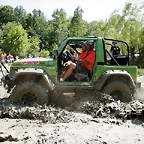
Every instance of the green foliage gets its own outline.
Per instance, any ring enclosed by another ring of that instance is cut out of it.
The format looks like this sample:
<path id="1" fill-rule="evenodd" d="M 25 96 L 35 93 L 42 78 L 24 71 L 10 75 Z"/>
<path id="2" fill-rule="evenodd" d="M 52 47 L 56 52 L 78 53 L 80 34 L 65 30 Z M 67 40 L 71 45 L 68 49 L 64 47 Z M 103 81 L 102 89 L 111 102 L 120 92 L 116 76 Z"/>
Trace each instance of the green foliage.
<path id="1" fill-rule="evenodd" d="M 84 20 L 83 21 L 82 16 L 83 10 L 79 7 L 77 7 L 74 12 L 74 15 L 71 20 L 70 27 L 70 36 L 82 36 L 86 35 L 87 31 L 86 24 Z"/>
<path id="2" fill-rule="evenodd" d="M 15 17 L 15 21 L 20 24 L 23 25 L 25 21 L 26 17 L 26 10 L 21 6 L 17 6 L 14 10 Z"/>
<path id="3" fill-rule="evenodd" d="M 38 52 L 40 48 L 39 45 L 40 41 L 38 37 L 33 37 L 29 39 L 29 43 L 28 47 L 27 54 L 34 54 Z"/>
<path id="4" fill-rule="evenodd" d="M 138 75 L 143 75 L 144 73 L 144 69 L 138 69 Z"/>
<path id="5" fill-rule="evenodd" d="M 4 53 L 2 49 L 0 49 L 0 54 Z"/>
<path id="6" fill-rule="evenodd" d="M 42 57 L 47 58 L 51 57 L 48 55 L 50 54 L 49 51 L 45 50 L 42 50 L 41 53 Z"/>
<path id="7" fill-rule="evenodd" d="M 0 45 L 1 45 L 3 38 L 3 32 L 0 28 Z"/>
<path id="8" fill-rule="evenodd" d="M 52 16 L 53 18 L 50 23 L 50 36 L 49 34 L 50 40 L 50 45 L 52 45 L 55 41 L 55 43 L 60 44 L 62 40 L 68 36 L 68 23 L 65 11 L 62 9 L 58 10 L 60 9 L 56 9 L 53 13 Z"/>
<path id="9" fill-rule="evenodd" d="M 55 43 L 52 44 L 52 49 L 53 51 L 58 49 L 58 45 Z"/>
<path id="10" fill-rule="evenodd" d="M 15 20 L 15 16 L 13 8 L 10 6 L 0 6 L 0 27 L 4 24 L 8 24 L 6 23 L 11 22 Z"/>
<path id="11" fill-rule="evenodd" d="M 3 41 L 2 46 L 3 51 L 7 53 L 7 54 L 10 53 L 13 55 L 17 55 L 21 57 L 24 57 L 26 55 L 28 48 L 28 42 L 27 35 L 26 31 L 21 27 L 23 26 L 15 26 L 14 28 L 10 30 L 7 36 Z"/>
<path id="12" fill-rule="evenodd" d="M 52 14 L 52 20 L 47 20 L 43 12 L 39 10 L 34 9 L 31 13 L 26 13 L 25 9 L 21 6 L 17 6 L 15 9 L 10 6 L 0 6 L 0 48 L 3 52 L 21 56 L 31 53 L 31 54 L 38 53 L 38 51 L 42 51 L 44 57 L 48 57 L 58 46 L 62 41 L 64 39 L 69 36 L 99 36 L 117 39 L 120 39 L 127 42 L 130 47 L 130 52 L 131 58 L 132 63 L 140 66 L 144 66 L 143 62 L 144 46 L 144 16 L 142 12 L 144 8 L 144 3 L 136 3 L 134 4 L 130 3 L 126 3 L 122 11 L 116 10 L 105 20 L 93 21 L 89 23 L 83 20 L 83 10 L 79 7 L 76 8 L 72 17 L 68 18 L 66 13 L 64 9 L 56 9 Z M 125 54 L 126 50 L 122 44 L 118 43 L 122 50 L 122 53 Z M 140 57 L 136 58 L 134 53 L 139 53 Z"/>
<path id="13" fill-rule="evenodd" d="M 19 25 L 15 22 L 8 22 L 7 24 L 2 26 L 3 33 L 2 38 L 5 39 L 11 30 L 16 26 L 17 26 Z"/>

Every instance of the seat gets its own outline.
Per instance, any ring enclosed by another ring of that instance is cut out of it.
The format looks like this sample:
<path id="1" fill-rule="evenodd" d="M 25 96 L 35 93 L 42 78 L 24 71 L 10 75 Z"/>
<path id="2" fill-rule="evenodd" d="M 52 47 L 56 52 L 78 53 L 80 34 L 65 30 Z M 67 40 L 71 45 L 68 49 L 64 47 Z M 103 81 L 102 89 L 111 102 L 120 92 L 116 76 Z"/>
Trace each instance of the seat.
<path id="1" fill-rule="evenodd" d="M 115 60 L 116 60 L 119 65 L 127 65 L 128 63 L 128 56 L 126 55 L 115 55 L 113 56 Z M 111 60 L 110 64 L 113 65 L 117 65 L 115 61 L 112 59 Z"/>
<path id="2" fill-rule="evenodd" d="M 74 77 L 79 81 L 89 81 L 89 79 L 88 74 L 76 73 L 75 73 Z"/>
<path id="3" fill-rule="evenodd" d="M 91 78 L 93 73 L 93 70 L 90 71 L 86 74 L 79 73 L 75 73 L 74 76 L 78 81 L 88 81 L 86 82 L 90 81 Z"/>

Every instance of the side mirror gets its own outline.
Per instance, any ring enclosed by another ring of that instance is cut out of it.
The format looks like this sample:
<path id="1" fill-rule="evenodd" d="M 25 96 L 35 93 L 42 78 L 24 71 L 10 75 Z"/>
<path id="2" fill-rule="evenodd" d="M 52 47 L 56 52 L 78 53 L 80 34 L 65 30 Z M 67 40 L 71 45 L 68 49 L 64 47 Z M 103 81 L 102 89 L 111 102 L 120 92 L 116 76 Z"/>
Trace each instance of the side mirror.
<path id="1" fill-rule="evenodd" d="M 56 58 L 58 55 L 58 50 L 54 50 L 53 59 L 57 59 Z"/>
<path id="2" fill-rule="evenodd" d="M 54 50 L 54 56 L 58 56 L 58 50 Z"/>

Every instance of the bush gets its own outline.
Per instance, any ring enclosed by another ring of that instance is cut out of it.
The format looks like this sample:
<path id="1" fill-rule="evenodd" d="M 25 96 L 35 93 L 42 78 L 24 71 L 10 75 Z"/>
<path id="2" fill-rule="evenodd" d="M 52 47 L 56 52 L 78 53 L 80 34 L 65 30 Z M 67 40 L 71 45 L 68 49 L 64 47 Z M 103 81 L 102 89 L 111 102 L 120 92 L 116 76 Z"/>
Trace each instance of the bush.
<path id="1" fill-rule="evenodd" d="M 49 55 L 49 51 L 45 50 L 42 50 L 41 52 L 41 56 L 45 58 L 49 58 L 50 56 Z"/>

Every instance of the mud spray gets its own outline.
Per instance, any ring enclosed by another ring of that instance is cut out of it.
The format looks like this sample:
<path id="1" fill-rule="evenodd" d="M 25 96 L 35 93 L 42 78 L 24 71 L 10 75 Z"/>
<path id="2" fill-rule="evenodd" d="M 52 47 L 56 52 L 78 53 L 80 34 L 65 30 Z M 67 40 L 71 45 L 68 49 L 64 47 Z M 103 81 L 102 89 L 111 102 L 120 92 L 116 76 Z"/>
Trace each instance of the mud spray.
<path id="1" fill-rule="evenodd" d="M 108 95 L 102 94 L 100 99 L 98 100 L 100 101 L 93 101 L 79 102 L 79 104 L 75 104 L 75 107 L 71 106 L 64 108 L 57 107 L 53 106 L 48 106 L 46 105 L 42 106 L 35 104 L 31 106 L 21 105 L 13 105 L 7 102 L 6 99 L 1 99 L 0 104 L 0 118 L 6 118 L 21 119 L 25 119 L 42 120 L 43 122 L 54 123 L 67 123 L 72 121 L 76 121 L 76 113 L 74 112 L 78 112 L 90 115 L 95 118 L 106 118 L 104 117 L 113 118 L 118 118 L 126 120 L 127 119 L 139 119 L 143 121 L 144 119 L 144 103 L 140 100 L 132 101 L 129 103 L 123 103 L 119 101 L 115 101 L 112 97 Z"/>

